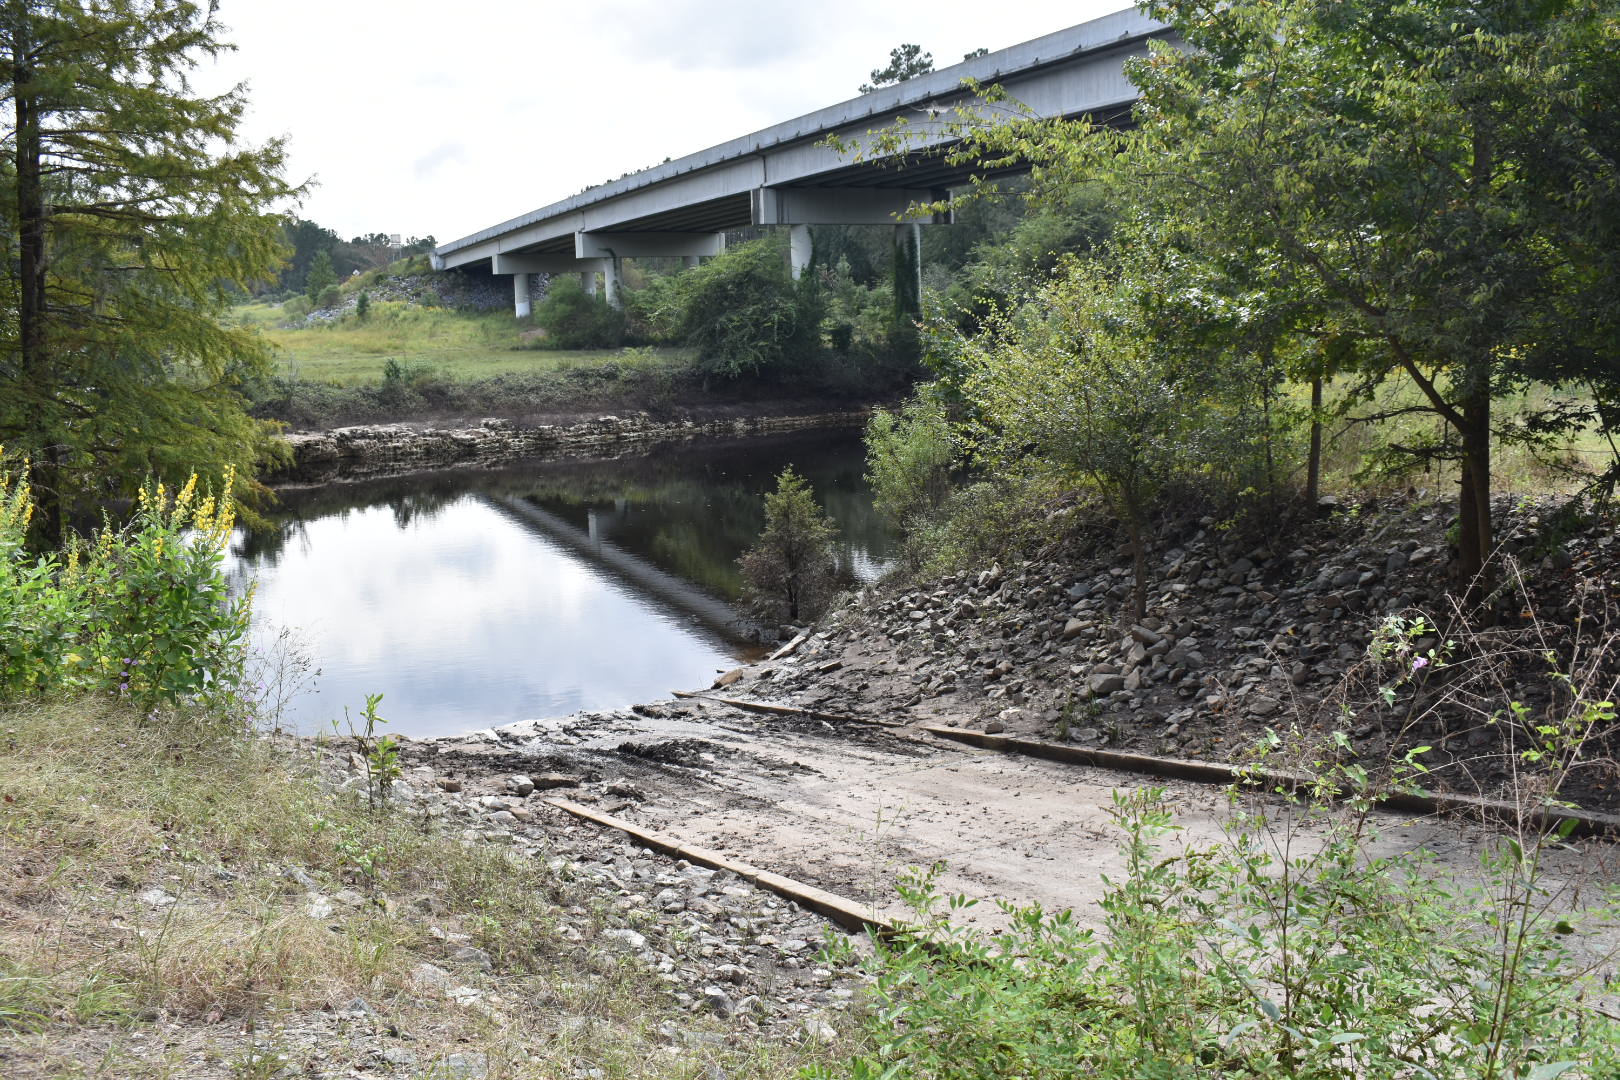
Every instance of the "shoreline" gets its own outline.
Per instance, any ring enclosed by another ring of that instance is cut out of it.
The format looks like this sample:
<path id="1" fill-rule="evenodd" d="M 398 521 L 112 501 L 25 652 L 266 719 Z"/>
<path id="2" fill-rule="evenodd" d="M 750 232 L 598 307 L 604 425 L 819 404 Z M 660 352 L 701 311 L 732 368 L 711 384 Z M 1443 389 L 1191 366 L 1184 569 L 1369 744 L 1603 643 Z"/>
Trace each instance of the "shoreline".
<path id="1" fill-rule="evenodd" d="M 605 414 L 568 423 L 519 424 L 506 418 L 484 418 L 469 426 L 438 427 L 406 422 L 350 426 L 321 431 L 288 433 L 284 438 L 294 454 L 291 463 L 262 477 L 267 484 L 277 487 L 304 486 L 399 475 L 454 466 L 491 467 L 519 462 L 589 458 L 605 460 L 646 451 L 654 446 L 700 440 L 757 436 L 864 424 L 876 404 L 842 410 L 701 418 L 686 416 L 663 420 L 644 412 L 623 415 Z"/>

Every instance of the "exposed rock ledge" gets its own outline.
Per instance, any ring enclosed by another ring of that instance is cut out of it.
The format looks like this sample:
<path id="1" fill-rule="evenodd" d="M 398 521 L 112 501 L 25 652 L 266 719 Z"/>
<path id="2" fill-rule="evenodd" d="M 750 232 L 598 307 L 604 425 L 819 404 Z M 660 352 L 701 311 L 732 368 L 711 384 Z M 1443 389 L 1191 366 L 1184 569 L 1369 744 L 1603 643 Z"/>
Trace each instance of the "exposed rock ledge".
<path id="1" fill-rule="evenodd" d="M 610 457 L 641 452 L 651 445 L 705 438 L 734 437 L 864 423 L 869 410 L 863 409 L 766 417 L 729 418 L 701 421 L 687 419 L 657 420 L 644 413 L 625 416 L 607 415 L 568 425 L 543 424 L 523 428 L 506 419 L 486 419 L 471 428 L 435 428 L 396 424 L 351 426 L 323 432 L 293 433 L 286 437 L 293 450 L 293 464 L 271 476 L 271 482 L 318 483 L 336 479 L 399 473 L 448 465 L 491 464 L 526 458 Z"/>

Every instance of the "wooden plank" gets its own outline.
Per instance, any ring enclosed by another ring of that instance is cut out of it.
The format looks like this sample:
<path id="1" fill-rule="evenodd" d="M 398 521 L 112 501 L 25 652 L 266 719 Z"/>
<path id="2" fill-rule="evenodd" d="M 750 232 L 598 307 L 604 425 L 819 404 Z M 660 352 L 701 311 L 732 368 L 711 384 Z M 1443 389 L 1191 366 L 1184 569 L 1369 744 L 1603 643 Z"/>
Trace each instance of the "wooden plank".
<path id="1" fill-rule="evenodd" d="M 1242 774 L 1262 781 L 1268 786 L 1294 790 L 1311 785 L 1311 778 L 1303 774 L 1264 769 L 1242 770 L 1228 763 L 1204 762 L 1090 748 L 948 727 L 928 725 L 919 730 L 944 739 L 985 748 L 1072 764 L 1090 765 L 1123 772 L 1225 785 L 1237 781 Z M 1510 825 L 1523 821 L 1540 830 L 1550 831 L 1563 821 L 1573 821 L 1573 835 L 1620 836 L 1620 816 L 1555 806 L 1522 809 L 1511 803 L 1480 796 L 1421 791 L 1397 792 L 1380 797 L 1375 804 L 1386 809 L 1422 814 L 1468 814 Z"/>
<path id="2" fill-rule="evenodd" d="M 850 900 L 813 885 L 753 866 L 748 863 L 699 846 L 686 844 L 675 838 L 561 798 L 552 798 L 545 801 L 572 815 L 599 825 L 621 831 L 643 846 L 674 858 L 683 858 L 692 863 L 730 872 L 758 886 L 791 900 L 852 932 L 872 931 L 885 936 L 893 934 L 896 928 L 893 924 Z"/>
<path id="3" fill-rule="evenodd" d="M 792 715 L 834 723 L 847 723 L 888 728 L 904 728 L 910 726 L 904 723 L 874 719 L 848 714 L 828 713 L 796 706 L 781 705 L 712 695 L 704 692 L 684 691 L 672 691 L 679 698 L 709 701 L 746 711 L 778 715 Z"/>
<path id="4" fill-rule="evenodd" d="M 789 655 L 798 649 L 809 638 L 810 634 L 807 630 L 799 634 L 774 652 L 768 657 L 768 661 L 777 661 Z"/>

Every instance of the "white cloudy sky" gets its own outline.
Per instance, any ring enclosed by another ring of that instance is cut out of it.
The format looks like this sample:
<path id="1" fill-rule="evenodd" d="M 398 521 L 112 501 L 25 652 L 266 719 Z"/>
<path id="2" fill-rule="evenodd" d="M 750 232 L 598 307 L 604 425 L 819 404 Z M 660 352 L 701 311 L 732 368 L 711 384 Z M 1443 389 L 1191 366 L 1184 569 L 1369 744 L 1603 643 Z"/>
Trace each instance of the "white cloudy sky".
<path id="1" fill-rule="evenodd" d="M 1000 4 L 974 0 L 505 0 L 220 0 L 220 18 L 239 51 L 195 73 L 205 89 L 246 80 L 253 105 L 244 133 L 252 140 L 287 137 L 292 178 L 316 180 L 301 213 L 347 236 L 374 231 L 452 239 L 572 194 L 583 187 L 759 129 L 850 97 L 898 43 L 917 42 L 945 67 L 976 47 L 1001 48 L 1129 6 L 1129 0 L 1017 0 Z"/>

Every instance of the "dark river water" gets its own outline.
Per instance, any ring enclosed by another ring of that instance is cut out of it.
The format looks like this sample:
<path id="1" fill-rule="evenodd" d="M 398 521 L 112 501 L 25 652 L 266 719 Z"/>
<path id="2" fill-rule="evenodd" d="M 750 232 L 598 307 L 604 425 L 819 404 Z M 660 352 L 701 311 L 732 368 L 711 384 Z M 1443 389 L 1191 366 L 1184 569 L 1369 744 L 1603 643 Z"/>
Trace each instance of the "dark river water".
<path id="1" fill-rule="evenodd" d="M 660 449 L 649 456 L 592 462 L 550 462 L 488 470 L 450 471 L 281 493 L 272 528 L 240 534 L 232 548 L 230 571 L 238 585 L 256 579 L 254 645 L 274 697 L 278 670 L 295 689 L 280 715 L 283 726 L 314 733 L 359 716 L 367 693 L 380 693 L 388 731 L 418 736 L 448 734 L 592 708 L 619 707 L 701 685 L 751 653 L 732 605 L 741 587 L 734 562 L 763 526 L 762 496 L 789 463 L 809 480 L 823 506 L 840 526 L 842 551 L 859 578 L 877 577 L 889 559 L 891 538 L 872 511 L 858 428 L 843 430 Z M 308 669 L 283 658 L 289 643 Z"/>

